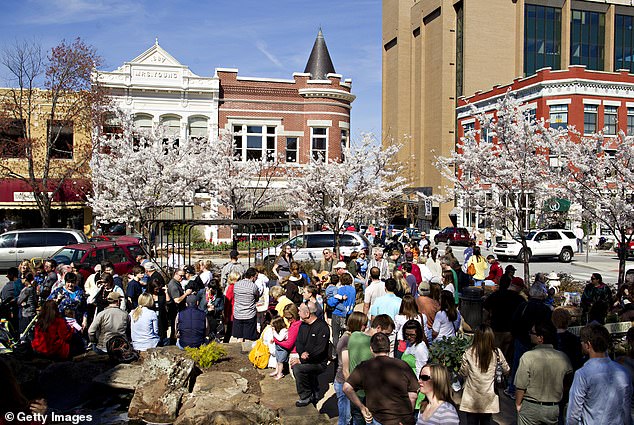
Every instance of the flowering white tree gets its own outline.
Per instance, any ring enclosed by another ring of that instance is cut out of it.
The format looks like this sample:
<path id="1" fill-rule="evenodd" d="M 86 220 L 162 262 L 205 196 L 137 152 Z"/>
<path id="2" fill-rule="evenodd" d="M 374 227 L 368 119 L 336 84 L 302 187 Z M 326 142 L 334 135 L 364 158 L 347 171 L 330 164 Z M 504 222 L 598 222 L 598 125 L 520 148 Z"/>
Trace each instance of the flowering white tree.
<path id="1" fill-rule="evenodd" d="M 132 126 L 128 117 L 123 117 L 122 134 L 98 136 L 99 148 L 91 160 L 93 192 L 89 199 L 89 203 L 98 218 L 105 221 L 119 221 L 129 223 L 140 223 L 143 230 L 147 231 L 148 221 L 167 208 L 185 204 L 193 204 L 195 192 L 205 180 L 205 167 L 200 166 L 209 158 L 209 142 L 205 139 L 192 139 L 175 146 L 162 127 L 139 131 Z"/>
<path id="2" fill-rule="evenodd" d="M 326 224 L 335 233 L 335 251 L 339 251 L 339 238 L 345 222 L 375 218 L 388 208 L 390 203 L 402 196 L 405 180 L 400 174 L 401 167 L 394 160 L 401 146 L 395 144 L 382 149 L 372 134 L 364 134 L 360 145 L 354 148 L 344 150 L 343 159 L 339 161 L 331 160 L 325 161 L 321 158 L 312 158 L 308 164 L 296 173 L 290 184 L 293 195 L 291 209 L 294 213 L 302 214 L 316 222 Z"/>
<path id="3" fill-rule="evenodd" d="M 537 121 L 531 118 L 522 107 L 521 103 L 508 93 L 496 104 L 497 118 L 491 118 L 474 109 L 474 113 L 492 138 L 491 142 L 476 138 L 478 131 L 473 130 L 468 132 L 457 145 L 451 156 L 436 158 L 436 166 L 444 177 L 450 181 L 452 186 L 445 188 L 449 198 L 457 199 L 481 211 L 494 223 L 513 235 L 518 233 L 522 246 L 520 257 L 524 263 L 525 277 L 528 281 L 530 252 L 527 246 L 524 233 L 527 223 L 527 213 L 531 208 L 539 209 L 544 201 L 554 196 L 554 189 L 549 178 L 549 165 L 548 148 L 563 134 L 546 126 L 543 120 Z"/>
<path id="4" fill-rule="evenodd" d="M 602 228 L 609 230 L 619 244 L 618 254 L 619 260 L 619 269 L 618 282 L 623 285 L 624 279 L 625 265 L 634 228 L 634 138 L 621 132 L 616 140 L 604 138 L 601 133 L 590 137 L 574 137 L 561 140 L 555 152 L 559 154 L 562 166 L 560 174 L 553 176 L 566 184 L 561 187 L 562 194 L 582 206 L 582 216 L 595 223 L 599 223 Z"/>

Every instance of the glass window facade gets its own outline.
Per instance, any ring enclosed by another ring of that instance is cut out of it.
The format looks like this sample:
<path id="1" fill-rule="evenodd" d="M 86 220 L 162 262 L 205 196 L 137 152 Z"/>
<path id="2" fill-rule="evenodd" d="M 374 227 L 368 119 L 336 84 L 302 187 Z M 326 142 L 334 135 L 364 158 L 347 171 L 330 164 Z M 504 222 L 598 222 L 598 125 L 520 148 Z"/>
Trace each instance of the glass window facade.
<path id="1" fill-rule="evenodd" d="M 634 108 L 627 108 L 627 135 L 630 136 L 634 135 Z"/>
<path id="2" fill-rule="evenodd" d="M 598 106 L 594 105 L 584 105 L 584 134 L 589 135 L 596 133 L 597 128 L 597 124 Z"/>
<path id="3" fill-rule="evenodd" d="M 286 137 L 286 163 L 296 163 L 298 158 L 298 137 Z"/>
<path id="4" fill-rule="evenodd" d="M 568 107 L 567 103 L 562 105 L 554 105 L 550 106 L 550 127 L 556 129 L 563 128 L 567 128 L 568 120 Z"/>
<path id="5" fill-rule="evenodd" d="M 328 133 L 327 128 L 315 127 L 311 127 L 311 153 L 313 160 L 320 161 L 327 162 L 327 151 Z"/>
<path id="6" fill-rule="evenodd" d="M 634 72 L 634 16 L 619 15 L 615 15 L 615 45 L 614 68 L 615 71 L 619 69 L 628 69 L 630 72 Z"/>
<path id="7" fill-rule="evenodd" d="M 561 57 L 561 9 L 557 8 L 532 5 L 525 5 L 524 52 L 524 75 L 533 75 L 539 68 L 550 67 L 555 70 L 560 69 Z"/>
<path id="8" fill-rule="evenodd" d="M 271 161 L 275 160 L 276 138 L 276 126 L 244 125 L 234 125 L 233 129 L 234 149 L 234 153 L 241 161 L 258 160 Z"/>
<path id="9" fill-rule="evenodd" d="M 586 65 L 587 69 L 596 70 L 603 70 L 604 66 L 605 36 L 605 14 L 596 12 L 572 10 L 571 31 L 571 42 L 570 61 L 571 65 Z"/>
<path id="10" fill-rule="evenodd" d="M 618 108 L 615 106 L 604 106 L 604 135 L 616 135 L 617 131 L 617 120 Z"/>

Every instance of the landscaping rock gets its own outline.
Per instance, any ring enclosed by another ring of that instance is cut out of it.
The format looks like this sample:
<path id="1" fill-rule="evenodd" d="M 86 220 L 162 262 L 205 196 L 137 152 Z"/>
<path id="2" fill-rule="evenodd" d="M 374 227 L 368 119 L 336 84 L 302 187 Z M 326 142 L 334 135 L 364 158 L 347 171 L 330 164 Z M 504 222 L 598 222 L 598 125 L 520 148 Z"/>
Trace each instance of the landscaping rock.
<path id="1" fill-rule="evenodd" d="M 111 387 L 112 388 L 135 391 L 141 379 L 142 373 L 142 365 L 121 364 L 93 378 L 93 382 Z"/>
<path id="2" fill-rule="evenodd" d="M 188 385 L 190 376 L 194 368 L 194 361 L 186 357 L 184 352 L 175 347 L 163 347 L 149 350 L 142 363 L 141 377 L 129 407 L 128 413 L 130 420 L 142 420 L 146 422 L 171 423 L 176 420 L 183 396 L 188 394 Z"/>

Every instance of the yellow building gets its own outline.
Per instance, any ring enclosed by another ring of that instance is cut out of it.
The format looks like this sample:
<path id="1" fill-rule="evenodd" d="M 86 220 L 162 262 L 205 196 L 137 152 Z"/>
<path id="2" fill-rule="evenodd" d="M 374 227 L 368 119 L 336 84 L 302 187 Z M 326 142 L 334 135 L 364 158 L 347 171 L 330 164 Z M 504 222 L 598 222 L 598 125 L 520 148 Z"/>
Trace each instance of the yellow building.
<path id="1" fill-rule="evenodd" d="M 457 141 L 456 120 L 457 98 L 492 89 L 495 85 L 509 84 L 516 78 L 532 75 L 540 68 L 565 69 L 570 65 L 585 65 L 588 69 L 613 72 L 622 68 L 634 71 L 634 40 L 633 23 L 634 9 L 629 1 L 611 0 L 416 0 L 383 0 L 383 69 L 382 122 L 384 143 L 400 142 L 405 145 L 400 158 L 406 165 L 406 176 L 414 187 L 437 195 L 448 182 L 443 180 L 433 165 L 435 156 L 448 156 L 453 150 Z M 449 225 L 453 202 L 435 207 L 428 224 Z"/>
<path id="2" fill-rule="evenodd" d="M 87 229 L 93 219 L 90 209 L 85 206 L 86 195 L 90 189 L 90 161 L 92 146 L 90 129 L 91 123 L 80 109 L 66 106 L 75 102 L 76 98 L 66 98 L 67 104 L 57 105 L 55 114 L 51 120 L 52 103 L 47 91 L 36 89 L 32 91 L 9 88 L 0 88 L 0 99 L 2 106 L 0 113 L 0 227 L 41 227 L 43 222 L 36 200 L 36 194 L 46 191 L 52 199 L 49 226 Z M 19 94 L 24 99 L 19 109 L 18 104 Z"/>

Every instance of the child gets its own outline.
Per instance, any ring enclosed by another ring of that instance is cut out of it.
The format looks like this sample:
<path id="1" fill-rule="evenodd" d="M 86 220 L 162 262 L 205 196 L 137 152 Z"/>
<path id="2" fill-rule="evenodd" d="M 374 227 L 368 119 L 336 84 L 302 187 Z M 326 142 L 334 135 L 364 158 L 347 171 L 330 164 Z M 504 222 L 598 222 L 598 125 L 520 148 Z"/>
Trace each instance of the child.
<path id="1" fill-rule="evenodd" d="M 283 363 L 288 362 L 289 353 L 285 348 L 280 347 L 277 343 L 286 340 L 288 337 L 288 330 L 285 322 L 283 318 L 278 316 L 271 321 L 271 326 L 273 329 L 273 334 L 276 344 L 275 345 L 276 360 L 277 360 L 276 370 L 269 375 L 275 378 L 273 379 L 279 380 L 284 376 L 282 371 L 283 369 Z"/>
<path id="2" fill-rule="evenodd" d="M 82 332 L 82 328 L 77 322 L 75 318 L 75 314 L 73 310 L 69 308 L 65 308 L 67 309 L 64 309 L 64 313 L 65 319 L 69 327 L 77 332 Z"/>
<path id="3" fill-rule="evenodd" d="M 268 368 L 277 368 L 277 362 L 275 354 L 275 340 L 273 334 L 273 329 L 271 325 L 272 318 L 278 317 L 277 310 L 272 310 L 270 311 L 266 311 L 264 315 L 264 320 L 262 324 L 263 329 L 261 335 L 262 340 L 264 344 L 268 347 L 270 355 L 269 358 Z M 277 376 L 277 371 L 274 371 L 270 376 Z"/>

